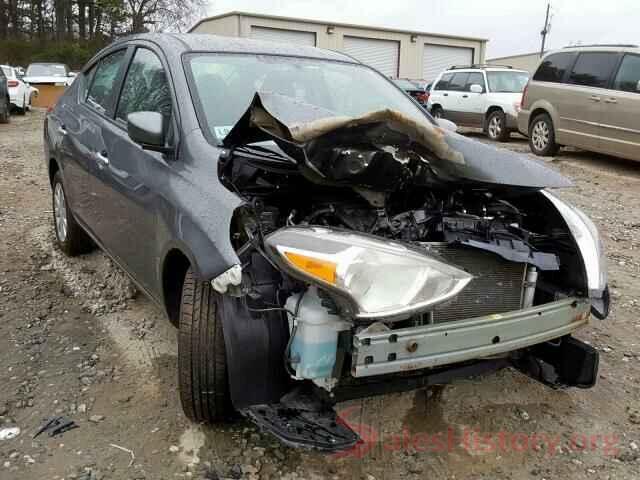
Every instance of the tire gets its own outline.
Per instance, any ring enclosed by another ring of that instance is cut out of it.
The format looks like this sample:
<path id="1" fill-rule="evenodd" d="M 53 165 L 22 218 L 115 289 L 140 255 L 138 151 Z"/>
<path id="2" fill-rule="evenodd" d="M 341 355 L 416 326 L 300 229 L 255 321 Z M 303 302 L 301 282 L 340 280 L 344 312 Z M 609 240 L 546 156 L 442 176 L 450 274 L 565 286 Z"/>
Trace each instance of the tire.
<path id="1" fill-rule="evenodd" d="M 23 104 L 21 108 L 20 107 L 16 107 L 17 113 L 20 115 L 25 115 L 27 108 L 27 104 L 26 97 L 27 96 L 23 97 Z"/>
<path id="2" fill-rule="evenodd" d="M 0 123 L 5 123 L 5 124 L 10 122 L 10 103 L 8 98 L 6 98 L 3 105 L 0 104 Z"/>
<path id="3" fill-rule="evenodd" d="M 230 417 L 233 412 L 230 396 L 226 352 L 224 340 L 222 320 L 220 316 L 220 295 L 214 291 L 209 283 L 197 281 L 191 268 L 186 273 L 181 297 L 178 354 L 179 384 L 180 396 L 183 409 L 187 417 L 195 422 L 213 423 Z"/>
<path id="4" fill-rule="evenodd" d="M 75 256 L 90 251 L 94 245 L 91 239 L 76 221 L 70 209 L 66 200 L 66 195 L 60 172 L 56 172 L 53 179 L 52 186 L 52 204 L 54 228 L 58 246 L 67 256 Z"/>
<path id="5" fill-rule="evenodd" d="M 439 106 L 434 106 L 431 111 L 431 114 L 435 119 L 444 118 L 444 113 L 443 109 Z"/>
<path id="6" fill-rule="evenodd" d="M 508 141 L 510 137 L 510 132 L 507 128 L 506 123 L 506 116 L 502 110 L 495 110 L 488 116 L 486 128 L 487 136 L 492 140 L 502 142 Z"/>
<path id="7" fill-rule="evenodd" d="M 535 154 L 541 156 L 552 156 L 556 155 L 559 149 L 559 145 L 555 141 L 555 133 L 553 123 L 548 114 L 544 113 L 536 116 L 530 124 L 529 129 L 529 143 L 531 151 Z"/>

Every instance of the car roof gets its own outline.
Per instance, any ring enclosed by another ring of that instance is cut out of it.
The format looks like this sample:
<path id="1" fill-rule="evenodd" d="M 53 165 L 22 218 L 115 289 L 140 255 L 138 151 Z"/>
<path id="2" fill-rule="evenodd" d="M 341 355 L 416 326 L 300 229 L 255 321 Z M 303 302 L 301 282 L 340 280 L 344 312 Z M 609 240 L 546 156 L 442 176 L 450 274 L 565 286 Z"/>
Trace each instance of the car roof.
<path id="1" fill-rule="evenodd" d="M 448 69 L 442 73 L 468 73 L 472 72 L 493 71 L 501 71 L 523 73 L 530 73 L 525 70 L 514 69 L 507 67 L 503 67 L 498 66 L 494 67 L 472 68 L 464 68 Z"/>
<path id="2" fill-rule="evenodd" d="M 329 50 L 306 46 L 299 46 L 274 42 L 244 38 L 192 33 L 184 34 L 156 33 L 130 35 L 115 42 L 116 43 L 138 40 L 146 40 L 157 44 L 162 48 L 177 51 L 178 53 L 201 52 L 244 53 L 271 55 L 293 56 L 353 63 L 361 63 L 348 55 Z"/>
<path id="3" fill-rule="evenodd" d="M 545 57 L 551 55 L 555 53 L 566 52 L 617 52 L 640 53 L 640 48 L 636 45 L 590 45 L 586 46 L 576 46 L 566 47 L 559 50 L 555 50 L 548 53 Z"/>

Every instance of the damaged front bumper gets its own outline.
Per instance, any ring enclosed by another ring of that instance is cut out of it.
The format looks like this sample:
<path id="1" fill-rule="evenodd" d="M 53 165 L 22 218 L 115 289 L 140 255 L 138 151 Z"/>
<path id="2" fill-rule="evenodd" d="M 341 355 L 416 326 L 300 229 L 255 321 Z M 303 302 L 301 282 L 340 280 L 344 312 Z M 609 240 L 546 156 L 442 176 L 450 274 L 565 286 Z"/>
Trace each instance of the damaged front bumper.
<path id="1" fill-rule="evenodd" d="M 517 311 L 464 320 L 401 329 L 372 332 L 368 329 L 355 334 L 353 338 L 353 358 L 351 374 L 355 377 L 364 377 L 429 368 L 503 354 L 528 347 L 568 335 L 588 322 L 591 306 L 588 300 L 581 298 L 569 298 Z"/>

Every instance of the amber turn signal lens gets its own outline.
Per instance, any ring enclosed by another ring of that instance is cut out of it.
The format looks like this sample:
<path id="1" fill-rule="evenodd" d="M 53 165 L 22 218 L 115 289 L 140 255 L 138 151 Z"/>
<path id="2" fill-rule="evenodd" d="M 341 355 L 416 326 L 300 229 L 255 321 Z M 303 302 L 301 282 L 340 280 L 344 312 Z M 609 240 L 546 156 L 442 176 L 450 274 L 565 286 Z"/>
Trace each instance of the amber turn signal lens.
<path id="1" fill-rule="evenodd" d="M 288 261 L 299 269 L 312 276 L 334 285 L 336 282 L 336 272 L 337 264 L 332 262 L 311 257 L 291 252 L 283 252 Z"/>

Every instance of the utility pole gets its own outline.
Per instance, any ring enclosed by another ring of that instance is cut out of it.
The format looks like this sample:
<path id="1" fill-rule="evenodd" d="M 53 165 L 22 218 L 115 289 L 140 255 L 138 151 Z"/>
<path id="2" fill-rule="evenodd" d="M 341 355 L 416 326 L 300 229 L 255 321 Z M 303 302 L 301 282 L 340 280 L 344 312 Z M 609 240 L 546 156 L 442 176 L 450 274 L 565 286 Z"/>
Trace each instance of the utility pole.
<path id="1" fill-rule="evenodd" d="M 540 57 L 542 57 L 544 53 L 545 49 L 545 44 L 547 35 L 548 35 L 550 28 L 549 24 L 550 6 L 550 0 L 547 5 L 545 22 L 543 30 L 540 32 L 542 39 L 541 44 Z"/>

